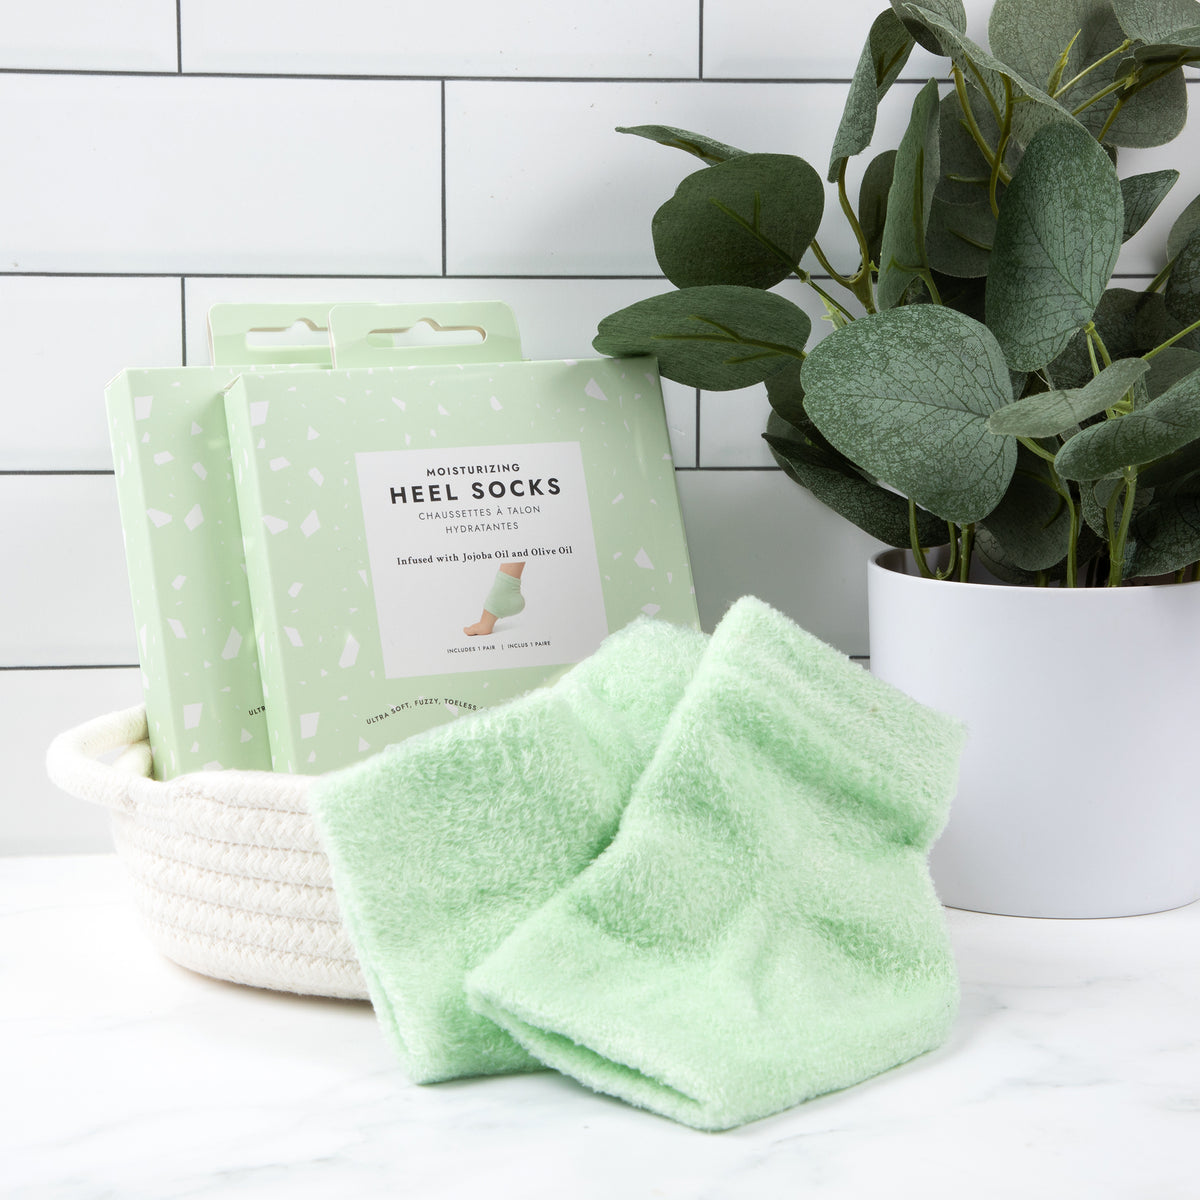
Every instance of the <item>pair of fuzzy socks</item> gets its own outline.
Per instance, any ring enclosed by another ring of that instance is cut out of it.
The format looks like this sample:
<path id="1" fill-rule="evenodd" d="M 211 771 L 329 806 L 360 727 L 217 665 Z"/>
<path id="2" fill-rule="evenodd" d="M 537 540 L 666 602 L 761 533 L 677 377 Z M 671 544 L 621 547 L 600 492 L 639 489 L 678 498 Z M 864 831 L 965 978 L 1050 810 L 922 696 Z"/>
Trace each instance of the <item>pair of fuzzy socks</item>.
<path id="1" fill-rule="evenodd" d="M 948 813 L 962 741 L 961 727 L 879 681 L 759 601 L 747 597 L 734 605 L 711 637 L 642 620 L 614 636 L 552 687 L 415 738 L 321 783 L 312 802 L 342 908 L 382 1023 L 407 1070 L 417 1082 L 550 1065 L 589 1085 L 698 1128 L 726 1129 L 877 1074 L 941 1043 L 956 1013 L 957 983 L 943 918 L 926 869 L 926 854 Z"/>

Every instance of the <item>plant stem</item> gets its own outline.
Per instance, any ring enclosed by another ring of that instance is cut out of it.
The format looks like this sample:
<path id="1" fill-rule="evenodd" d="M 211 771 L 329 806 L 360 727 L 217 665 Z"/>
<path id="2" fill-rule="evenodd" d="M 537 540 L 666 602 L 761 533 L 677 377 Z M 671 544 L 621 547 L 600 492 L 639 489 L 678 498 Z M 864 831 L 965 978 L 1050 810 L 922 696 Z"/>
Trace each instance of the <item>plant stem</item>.
<path id="1" fill-rule="evenodd" d="M 951 522 L 947 522 L 947 528 L 949 536 L 950 556 L 945 567 L 937 571 L 936 578 L 941 581 L 949 578 L 954 574 L 958 564 L 959 546 L 957 526 Z"/>
<path id="2" fill-rule="evenodd" d="M 871 260 L 868 242 L 860 221 L 849 200 L 846 189 L 845 179 L 847 160 L 843 159 L 839 169 L 837 182 L 839 203 L 857 241 L 861 259 L 859 269 L 848 285 L 869 314 L 876 311 L 874 293 L 871 280 Z"/>
<path id="3" fill-rule="evenodd" d="M 1093 346 L 1098 350 L 1105 366 L 1110 366 L 1112 362 L 1111 358 L 1103 340 L 1093 321 L 1089 321 L 1085 329 L 1088 341 L 1090 357 L 1095 374 L 1100 374 L 1100 369 L 1096 362 Z"/>
<path id="4" fill-rule="evenodd" d="M 960 556 L 960 567 L 959 576 L 960 582 L 967 583 L 969 579 L 974 542 L 974 536 L 975 526 L 973 522 L 961 528 L 962 549 Z"/>
<path id="5" fill-rule="evenodd" d="M 1114 92 L 1132 87 L 1129 80 L 1136 79 L 1138 72 L 1134 74 L 1115 81 L 1099 91 L 1071 110 L 1071 116 L 1077 116 L 1085 110 Z"/>
<path id="6" fill-rule="evenodd" d="M 1137 472 L 1135 468 L 1127 467 L 1124 472 L 1125 484 L 1121 522 L 1115 540 L 1110 540 L 1110 565 L 1108 586 L 1112 587 L 1121 586 L 1124 552 L 1132 516 L 1137 487 Z M 1119 494 L 1119 489 L 1114 491 L 1114 495 Z M 1111 533 L 1111 519 L 1108 525 Z"/>
<path id="7" fill-rule="evenodd" d="M 1013 95 L 1011 81 L 1008 76 L 1002 76 L 1005 96 L 1005 109 L 989 183 L 989 201 L 994 217 L 999 217 L 997 194 L 1000 172 L 1004 155 L 1011 133 L 1013 110 Z"/>
<path id="8" fill-rule="evenodd" d="M 1062 84 L 1050 93 L 1053 99 L 1066 93 L 1096 68 L 1131 47 L 1133 43 L 1130 39 L 1126 39 L 1114 49 L 1091 63 L 1065 84 Z M 1080 35 L 1076 33 L 1076 38 Z"/>
<path id="9" fill-rule="evenodd" d="M 837 271 L 831 264 L 818 242 L 814 239 L 810 247 L 820 264 L 835 282 L 847 289 L 851 289 L 851 279 Z"/>
<path id="10" fill-rule="evenodd" d="M 1162 269 L 1150 283 L 1145 290 L 1147 294 L 1157 292 L 1169 276 L 1174 265 L 1175 260 L 1171 259 Z"/>
<path id="11" fill-rule="evenodd" d="M 1043 447 L 1035 440 L 1031 438 L 1022 436 L 1018 436 L 1017 441 L 1028 450 L 1052 464 L 1056 461 L 1055 455 Z"/>
<path id="12" fill-rule="evenodd" d="M 974 61 L 967 56 L 967 66 L 987 101 L 998 126 L 1001 124 L 1002 118 L 998 103 L 996 98 L 987 84 Z"/>
<path id="13" fill-rule="evenodd" d="M 910 542 L 912 551 L 922 577 L 928 579 L 933 579 L 934 575 L 927 562 L 924 550 L 921 545 L 917 526 L 916 503 L 910 498 L 908 502 Z"/>
<path id="14" fill-rule="evenodd" d="M 1078 538 L 1080 530 L 1079 513 L 1070 494 L 1070 487 L 1069 483 L 1059 491 L 1067 504 L 1070 521 L 1066 575 L 1066 587 L 1071 588 L 1077 587 L 1077 564 Z M 1051 467 L 1052 477 L 1057 484 L 1061 483 L 1053 467 Z"/>
<path id="15" fill-rule="evenodd" d="M 1144 360 L 1148 361 L 1156 355 L 1190 333 L 1200 328 L 1200 319 L 1199 319 L 1178 332 L 1158 346 L 1153 349 L 1142 356 Z"/>
<path id="16" fill-rule="evenodd" d="M 965 78 L 956 64 L 953 69 L 953 73 L 956 91 L 963 114 L 965 126 L 981 152 L 991 171 L 996 172 L 998 180 L 1007 186 L 1011 181 L 1011 175 L 1004 167 L 1002 161 L 992 150 L 979 127 L 974 115 L 966 88 Z M 996 116 L 998 126 L 1002 124 L 1002 118 L 989 90 L 988 97 Z"/>

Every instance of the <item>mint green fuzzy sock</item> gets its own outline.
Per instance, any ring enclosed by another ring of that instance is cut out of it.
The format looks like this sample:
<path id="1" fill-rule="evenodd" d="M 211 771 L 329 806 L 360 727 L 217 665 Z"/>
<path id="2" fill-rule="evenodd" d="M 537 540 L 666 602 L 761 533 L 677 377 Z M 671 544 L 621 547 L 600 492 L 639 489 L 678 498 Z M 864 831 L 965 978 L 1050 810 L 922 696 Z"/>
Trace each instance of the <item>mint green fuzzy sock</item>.
<path id="1" fill-rule="evenodd" d="M 608 845 L 637 778 L 645 767 L 708 639 L 698 632 L 639 617 L 551 686 L 419 735 L 317 783 L 310 799 L 312 814 L 329 861 L 342 915 L 361 963 L 378 1017 L 407 1074 L 416 1082 L 539 1068 L 540 1064 L 502 1030 L 467 1007 L 462 979 L 523 920 L 564 887 Z"/>
<path id="2" fill-rule="evenodd" d="M 521 592 L 521 579 L 498 570 L 496 578 L 485 600 L 484 609 L 498 618 L 511 617 L 521 612 L 525 606 L 525 600 Z"/>
<path id="3" fill-rule="evenodd" d="M 466 981 L 471 1002 L 543 1062 L 589 1085 L 703 1130 L 727 1129 L 872 1076 L 942 1043 L 958 1004 L 955 968 L 942 916 L 926 867 L 926 853 L 948 814 L 963 736 L 959 725 L 915 703 L 760 602 L 749 597 L 734 605 L 716 631 L 622 817 L 619 833 L 606 852 L 506 940 Z"/>

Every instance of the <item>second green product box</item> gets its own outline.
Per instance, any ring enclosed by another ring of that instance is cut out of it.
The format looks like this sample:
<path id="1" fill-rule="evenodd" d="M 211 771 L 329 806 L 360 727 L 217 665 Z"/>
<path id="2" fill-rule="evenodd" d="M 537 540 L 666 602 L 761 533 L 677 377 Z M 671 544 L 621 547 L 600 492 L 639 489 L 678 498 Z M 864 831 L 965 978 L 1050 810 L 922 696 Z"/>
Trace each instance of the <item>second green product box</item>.
<path id="1" fill-rule="evenodd" d="M 241 376 L 226 393 L 226 409 L 275 770 L 314 773 L 340 767 L 410 735 L 551 681 L 595 650 L 605 636 L 643 614 L 696 626 L 698 619 L 656 364 L 649 358 L 521 362 L 513 317 L 501 304 L 335 307 L 330 317 L 335 369 Z M 441 328 L 475 327 L 482 339 L 471 346 L 379 348 L 383 335 L 424 321 Z"/>

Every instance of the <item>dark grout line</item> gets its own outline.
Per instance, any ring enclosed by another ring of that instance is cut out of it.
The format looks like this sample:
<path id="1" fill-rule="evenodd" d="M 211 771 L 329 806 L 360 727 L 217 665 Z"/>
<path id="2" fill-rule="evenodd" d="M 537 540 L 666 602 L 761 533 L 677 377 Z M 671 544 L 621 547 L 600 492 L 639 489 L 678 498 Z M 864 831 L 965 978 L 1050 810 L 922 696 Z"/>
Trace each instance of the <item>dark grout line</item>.
<path id="1" fill-rule="evenodd" d="M 696 469 L 700 469 L 700 444 L 701 422 L 701 388 L 695 388 L 695 460 L 694 465 Z"/>
<path id="2" fill-rule="evenodd" d="M 447 276 L 447 248 L 448 238 L 447 215 L 447 140 L 446 117 L 446 85 L 444 80 L 440 84 L 441 154 L 441 264 L 443 277 Z"/>
<path id="3" fill-rule="evenodd" d="M 182 54 L 182 23 L 181 14 L 182 0 L 176 0 L 176 10 L 177 74 L 183 75 Z"/>
<path id="4" fill-rule="evenodd" d="M 180 308 L 181 330 L 181 365 L 188 366 L 187 343 L 187 315 L 186 292 L 186 276 L 180 276 Z"/>
<path id="5" fill-rule="evenodd" d="M 634 281 L 665 282 L 666 276 L 659 274 L 486 273 L 462 272 L 373 274 L 346 272 L 196 272 L 173 270 L 139 272 L 64 270 L 0 270 L 0 278 L 62 278 L 138 279 L 255 280 L 319 280 L 374 281 L 452 280 L 577 282 Z M 1137 272 L 1114 272 L 1110 279 L 1153 279 L 1152 271 Z M 831 279 L 827 274 L 812 273 L 812 278 L 823 281 Z"/>
<path id="6" fill-rule="evenodd" d="M 704 0 L 698 0 L 698 16 L 699 20 L 698 35 L 698 79 L 704 80 Z"/>
<path id="7" fill-rule="evenodd" d="M 135 78 L 167 78 L 363 82 L 570 84 L 722 84 L 745 85 L 763 84 L 778 85 L 849 85 L 853 80 L 848 76 L 829 77 L 675 76 L 572 76 L 371 74 L 276 72 L 192 71 L 151 71 L 103 69 L 1 67 L 0 75 L 59 76 Z M 928 82 L 928 76 L 898 78 L 894 83 L 919 87 Z M 1184 76 L 1188 85 L 1200 85 L 1200 76 Z M 947 76 L 933 76 L 941 82 L 950 82 Z"/>
<path id="8" fill-rule="evenodd" d="M 78 469 L 0 469 L 0 477 L 21 477 L 32 476 L 36 477 L 53 476 L 113 476 L 115 473 L 113 469 L 94 469 L 80 468 Z"/>
<path id="9" fill-rule="evenodd" d="M 10 672 L 33 671 L 39 672 L 54 671 L 100 670 L 120 669 L 125 670 L 138 670 L 138 663 L 106 663 L 104 664 L 50 664 L 0 665 L 0 672 Z"/>

